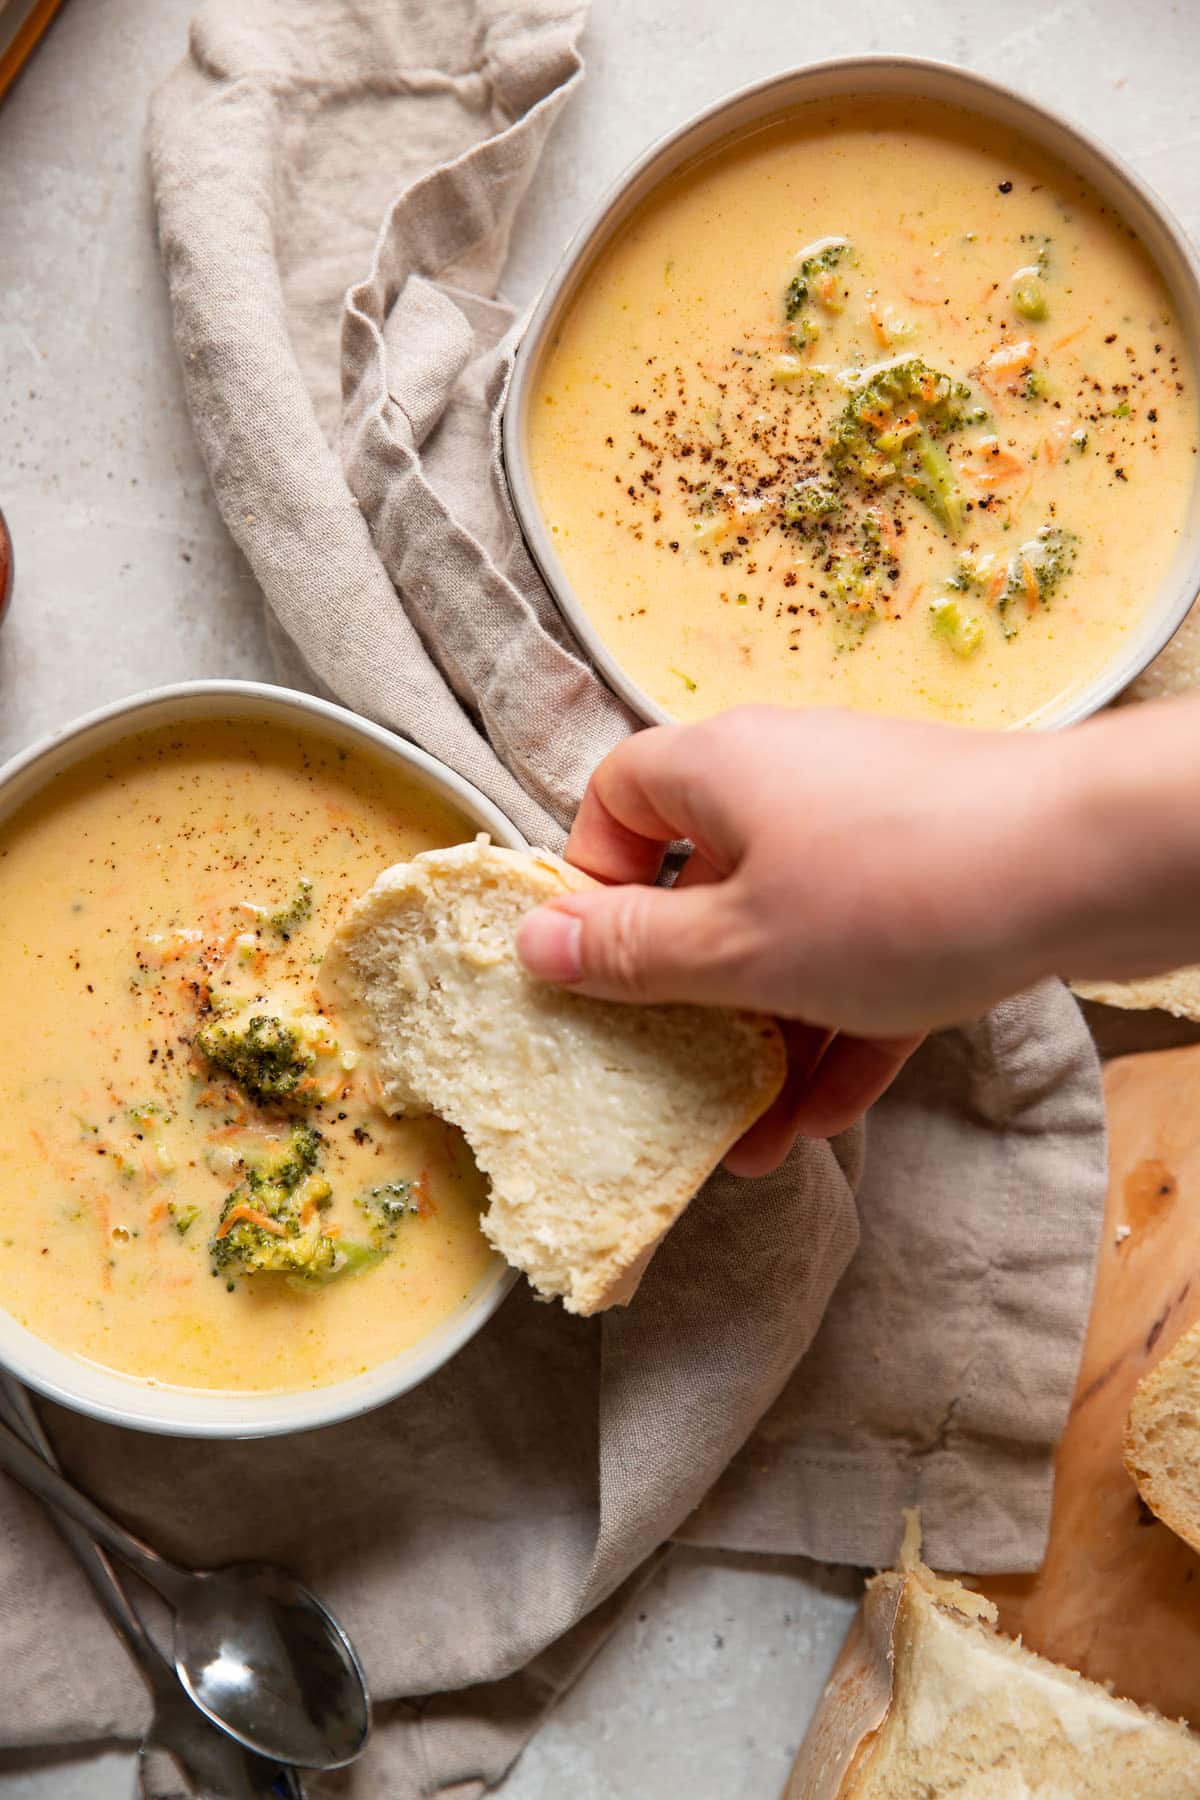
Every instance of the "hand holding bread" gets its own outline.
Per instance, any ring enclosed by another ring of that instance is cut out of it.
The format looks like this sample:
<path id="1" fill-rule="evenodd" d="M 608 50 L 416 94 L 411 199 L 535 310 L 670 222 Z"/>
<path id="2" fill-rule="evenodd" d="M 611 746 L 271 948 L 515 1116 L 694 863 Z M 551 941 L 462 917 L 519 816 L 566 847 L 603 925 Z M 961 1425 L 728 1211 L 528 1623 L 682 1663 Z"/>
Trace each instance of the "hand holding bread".
<path id="1" fill-rule="evenodd" d="M 591 887 L 590 879 L 548 855 L 499 849 L 483 841 L 423 854 L 385 873 L 342 923 L 324 960 L 321 986 L 327 1002 L 371 1050 L 382 1102 L 393 1113 L 435 1112 L 461 1129 L 492 1189 L 483 1229 L 496 1247 L 546 1297 L 561 1296 L 568 1310 L 586 1314 L 629 1299 L 659 1240 L 733 1143 L 778 1094 L 786 1066 L 780 1032 L 768 1018 L 724 1008 L 624 1006 L 552 988 L 528 975 L 516 957 L 515 938 L 521 919 L 540 901 Z"/>

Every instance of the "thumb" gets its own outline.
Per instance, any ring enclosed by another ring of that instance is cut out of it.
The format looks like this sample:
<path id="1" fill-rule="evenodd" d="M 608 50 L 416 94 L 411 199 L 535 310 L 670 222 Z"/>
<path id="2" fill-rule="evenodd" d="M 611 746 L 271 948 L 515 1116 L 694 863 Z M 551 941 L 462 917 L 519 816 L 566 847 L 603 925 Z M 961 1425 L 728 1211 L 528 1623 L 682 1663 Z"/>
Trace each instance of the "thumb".
<path id="1" fill-rule="evenodd" d="M 738 924 L 724 882 L 669 889 L 637 885 L 603 887 L 555 899 L 527 915 L 517 932 L 516 947 L 521 961 L 532 975 L 597 998 L 644 1002 L 686 1001 L 700 1004 L 753 1005 L 745 975 L 750 950 L 745 927 Z"/>

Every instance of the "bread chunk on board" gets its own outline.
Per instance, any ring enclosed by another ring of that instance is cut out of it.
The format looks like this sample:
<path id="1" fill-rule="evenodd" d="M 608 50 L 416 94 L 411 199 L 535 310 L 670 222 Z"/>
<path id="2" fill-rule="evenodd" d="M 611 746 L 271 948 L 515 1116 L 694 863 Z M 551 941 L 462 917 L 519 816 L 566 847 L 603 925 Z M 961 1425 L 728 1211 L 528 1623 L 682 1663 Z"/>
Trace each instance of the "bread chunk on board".
<path id="1" fill-rule="evenodd" d="M 629 1005 L 594 1000 L 532 979 L 517 959 L 514 937 L 523 916 L 542 901 L 593 885 L 588 877 L 548 854 L 501 849 L 484 840 L 420 855 L 383 873 L 339 927 L 322 963 L 322 1000 L 362 1043 L 373 1062 L 384 1106 L 393 1113 L 435 1113 L 460 1128 L 492 1188 L 483 1228 L 495 1247 L 547 1298 L 559 1296 L 568 1310 L 586 1315 L 630 1299 L 657 1245 L 722 1157 L 779 1093 L 787 1065 L 782 1036 L 775 1022 L 758 1015 L 690 1005 Z"/>
<path id="2" fill-rule="evenodd" d="M 975 1583 L 998 1604 L 1001 1630 L 1123 1695 L 1200 1727 L 1200 1555 L 1146 1509 L 1124 1463 L 1126 1423 L 1138 1385 L 1200 1315 L 1200 1046 L 1115 1059 L 1104 1072 L 1109 1125 L 1110 1176 L 1091 1313 L 1069 1419 L 1056 1456 L 1056 1480 L 1049 1542 L 1041 1569 L 1032 1574 L 980 1577 Z"/>
<path id="3" fill-rule="evenodd" d="M 783 1800 L 1068 1800 L 1192 1800 L 1200 1791 L 1200 1740 L 1178 1723 L 1167 1721 L 1036 1655 L 995 1631 L 995 1610 L 987 1600 L 956 1582 L 939 1580 L 909 1552 L 899 1569 L 874 1578 L 798 1757 Z"/>
<path id="4" fill-rule="evenodd" d="M 1138 1384 L 1127 1421 L 1124 1448 L 1126 1466 L 1148 1508 L 1179 1537 L 1200 1553 L 1200 1326 L 1197 1322 Z M 1200 1609 L 1199 1593 L 1193 1603 Z"/>
<path id="5" fill-rule="evenodd" d="M 1080 998 L 1129 1011 L 1161 1011 L 1182 1019 L 1200 1022 L 1200 966 L 1189 966 L 1156 976 L 1126 983 L 1072 983 L 1072 989 Z"/>

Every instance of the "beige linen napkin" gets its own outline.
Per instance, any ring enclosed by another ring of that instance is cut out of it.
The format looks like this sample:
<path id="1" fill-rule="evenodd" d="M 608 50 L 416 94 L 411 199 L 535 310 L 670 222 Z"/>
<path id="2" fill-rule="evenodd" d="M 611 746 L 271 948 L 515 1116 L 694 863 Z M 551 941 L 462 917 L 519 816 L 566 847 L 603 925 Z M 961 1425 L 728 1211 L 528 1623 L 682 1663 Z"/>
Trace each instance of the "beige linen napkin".
<path id="1" fill-rule="evenodd" d="M 1103 1113 L 1095 1057 L 1073 1001 L 1051 984 L 928 1046 L 871 1119 L 865 1180 L 862 1133 L 800 1147 L 782 1172 L 757 1184 L 715 1176 L 669 1237 L 629 1310 L 581 1322 L 517 1289 L 485 1332 L 424 1387 L 380 1412 L 326 1431 L 270 1443 L 165 1442 L 53 1410 L 49 1423 L 67 1469 L 168 1551 L 201 1563 L 261 1554 L 296 1566 L 333 1602 L 361 1648 L 381 1714 L 374 1747 L 357 1770 L 312 1786 L 313 1794 L 475 1796 L 500 1775 L 545 1706 L 590 1656 L 667 1537 L 878 1564 L 895 1553 L 901 1505 L 920 1501 L 932 1561 L 987 1570 L 1036 1564 L 1047 1520 L 1052 1448 L 1066 1413 L 1087 1307 L 1104 1187 Z M 558 845 L 591 766 L 633 723 L 580 657 L 531 566 L 504 494 L 496 428 L 511 356 L 510 312 L 493 298 L 511 223 L 554 117 L 579 74 L 580 9 L 543 0 L 213 0 L 194 20 L 187 59 L 154 98 L 150 138 L 162 244 L 188 398 L 223 513 L 267 595 L 283 670 L 411 736 L 482 786 L 532 838 Z M 7 1488 L 0 1492 L 0 1741 L 30 1744 L 136 1730 L 145 1704 L 83 1585 L 33 1507 Z"/>

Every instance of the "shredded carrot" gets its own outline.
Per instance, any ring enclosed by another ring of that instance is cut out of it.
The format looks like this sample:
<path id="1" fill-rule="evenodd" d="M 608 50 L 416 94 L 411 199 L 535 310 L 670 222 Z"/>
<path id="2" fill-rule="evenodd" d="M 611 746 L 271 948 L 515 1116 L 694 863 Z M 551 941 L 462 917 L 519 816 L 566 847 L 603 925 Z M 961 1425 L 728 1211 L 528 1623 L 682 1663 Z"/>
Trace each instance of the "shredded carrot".
<path id="1" fill-rule="evenodd" d="M 1033 365 L 1037 351 L 1031 340 L 1021 340 L 1014 343 L 1002 342 L 984 360 L 979 372 L 979 383 L 996 398 L 1001 394 L 1014 392 L 1020 379 Z"/>
<path id="2" fill-rule="evenodd" d="M 1064 452 L 1073 432 L 1073 421 L 1068 418 L 1060 418 L 1052 426 L 1043 443 L 1043 449 L 1047 462 L 1053 465 Z"/>
<path id="3" fill-rule="evenodd" d="M 166 1200 L 159 1200 L 148 1209 L 147 1217 L 148 1223 L 157 1223 L 167 1215 L 168 1209 Z"/>
<path id="4" fill-rule="evenodd" d="M 994 605 L 999 599 L 1005 586 L 1008 572 L 1006 566 L 1001 563 L 994 570 L 988 583 L 986 594 L 986 601 L 989 606 Z"/>
<path id="5" fill-rule="evenodd" d="M 925 582 L 917 582 L 899 607 L 900 616 L 906 616 L 913 609 L 924 590 Z"/>
<path id="6" fill-rule="evenodd" d="M 1040 590 L 1036 573 L 1028 558 L 1021 557 L 1022 580 L 1028 613 L 1032 614 L 1036 609 L 1040 596 Z"/>
<path id="7" fill-rule="evenodd" d="M 243 1121 L 236 1120 L 230 1124 L 211 1130 L 207 1134 L 211 1142 L 220 1143 L 232 1141 L 243 1133 Z"/>
<path id="8" fill-rule="evenodd" d="M 286 1227 L 271 1218 L 266 1214 L 248 1203 L 243 1202 L 231 1210 L 222 1221 L 215 1234 L 217 1240 L 223 1240 L 237 1223 L 247 1221 L 257 1225 L 270 1234 L 282 1237 L 287 1235 Z"/>
<path id="9" fill-rule="evenodd" d="M 836 296 L 836 279 L 831 270 L 824 272 L 816 284 L 818 298 L 821 303 L 828 306 Z"/>
<path id="10" fill-rule="evenodd" d="M 421 1168 L 413 1187 L 418 1215 L 424 1218 L 433 1216 L 438 1210 L 431 1192 L 430 1175 L 429 1168 L 426 1166 Z"/>
<path id="11" fill-rule="evenodd" d="M 997 437 L 980 441 L 973 458 L 964 459 L 959 465 L 960 471 L 986 490 L 992 489 L 1024 472 L 1026 468 L 1026 462 L 1012 451 L 1002 448 Z"/>
<path id="12" fill-rule="evenodd" d="M 341 1225 L 335 1222 L 332 1222 L 323 1227 L 321 1235 L 331 1239 L 336 1239 L 341 1236 L 342 1229 Z"/>
<path id="13" fill-rule="evenodd" d="M 1051 349 L 1056 352 L 1064 348 L 1082 336 L 1089 327 L 1085 324 L 1053 343 Z"/>
<path id="14" fill-rule="evenodd" d="M 877 344 L 883 348 L 889 347 L 891 341 L 881 310 L 876 301 L 870 301 L 867 306 L 867 315 Z"/>

